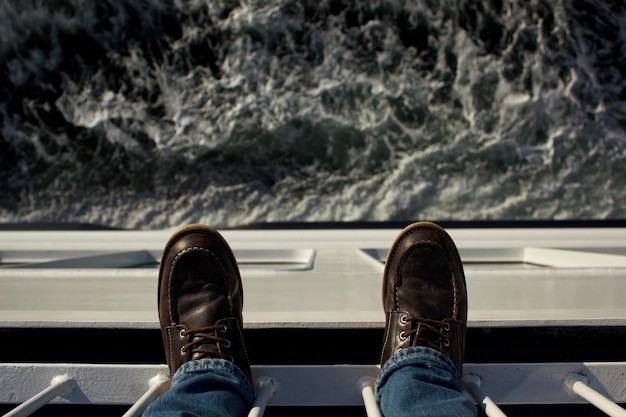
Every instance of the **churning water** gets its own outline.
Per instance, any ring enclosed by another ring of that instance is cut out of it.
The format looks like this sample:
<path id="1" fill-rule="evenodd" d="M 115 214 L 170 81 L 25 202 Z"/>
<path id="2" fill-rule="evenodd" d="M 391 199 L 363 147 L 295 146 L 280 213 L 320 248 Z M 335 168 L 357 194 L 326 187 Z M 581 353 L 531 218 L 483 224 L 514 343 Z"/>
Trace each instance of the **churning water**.
<path id="1" fill-rule="evenodd" d="M 195 221 L 223 227 L 270 221 L 312 221 L 607 219 L 626 218 L 626 4 L 621 0 L 441 0 L 407 1 L 273 0 L 112 0 L 86 1 L 5 0 L 0 3 L 0 221 L 86 222 L 126 228 L 162 228 Z"/>

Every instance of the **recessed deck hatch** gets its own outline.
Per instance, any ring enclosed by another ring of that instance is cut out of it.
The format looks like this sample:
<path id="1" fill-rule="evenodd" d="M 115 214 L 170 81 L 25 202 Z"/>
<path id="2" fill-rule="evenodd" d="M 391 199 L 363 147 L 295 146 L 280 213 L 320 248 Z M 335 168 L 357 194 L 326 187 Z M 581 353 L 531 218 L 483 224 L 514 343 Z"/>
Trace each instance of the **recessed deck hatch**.
<path id="1" fill-rule="evenodd" d="M 626 251 L 622 248 L 554 248 L 532 247 L 509 247 L 505 248 L 458 248 L 465 269 L 500 268 L 603 268 L 626 268 Z M 378 264 L 385 264 L 388 249 L 368 248 L 360 250 Z"/>
<path id="2" fill-rule="evenodd" d="M 159 251 L 142 250 L 115 252 L 89 251 L 35 251 L 22 250 L 20 251 L 0 251 L 0 270 L 19 269 L 97 269 L 120 268 L 158 268 L 161 255 Z M 239 266 L 242 270 L 285 271 L 307 270 L 312 269 L 315 253 L 313 249 L 244 249 L 234 251 Z"/>

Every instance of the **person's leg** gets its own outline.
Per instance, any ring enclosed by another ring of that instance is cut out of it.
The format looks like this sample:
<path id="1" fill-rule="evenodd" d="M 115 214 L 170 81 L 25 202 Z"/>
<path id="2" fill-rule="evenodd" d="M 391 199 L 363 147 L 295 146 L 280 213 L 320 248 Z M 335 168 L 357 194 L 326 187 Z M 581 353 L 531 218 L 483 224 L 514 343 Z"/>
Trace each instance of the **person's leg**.
<path id="1" fill-rule="evenodd" d="M 204 416 L 227 417 L 245 416 L 251 407 L 254 397 L 252 386 L 247 378 L 240 369 L 229 361 L 218 359 L 201 359 L 184 363 L 176 372 L 172 380 L 172 388 L 164 393 L 151 403 L 143 413 L 144 417 Z"/>
<path id="2" fill-rule="evenodd" d="M 158 291 L 159 315 L 166 358 L 172 378 L 172 387 L 153 402 L 144 412 L 143 416 L 224 416 L 241 417 L 247 415 L 254 398 L 250 373 L 250 366 L 245 350 L 242 331 L 243 290 L 239 271 L 232 251 L 221 235 L 213 229 L 203 225 L 190 225 L 178 230 L 167 243 L 160 266 Z"/>
<path id="3" fill-rule="evenodd" d="M 460 377 L 464 355 L 467 313 L 467 299 L 464 274 L 458 251 L 449 235 L 437 225 L 426 222 L 411 224 L 400 233 L 390 249 L 386 262 L 383 285 L 383 303 L 386 315 L 386 328 L 381 360 L 381 370 L 376 383 L 376 397 L 384 417 L 409 416 L 477 416 L 477 408 L 471 399 L 463 394 Z"/>
<path id="4" fill-rule="evenodd" d="M 376 383 L 376 395 L 382 414 L 386 417 L 402 416 L 421 417 L 432 417 L 477 416 L 477 409 L 474 402 L 467 396 L 463 394 L 460 379 L 451 361 L 441 353 L 428 347 L 417 346 L 408 348 L 391 357 L 383 366 Z"/>

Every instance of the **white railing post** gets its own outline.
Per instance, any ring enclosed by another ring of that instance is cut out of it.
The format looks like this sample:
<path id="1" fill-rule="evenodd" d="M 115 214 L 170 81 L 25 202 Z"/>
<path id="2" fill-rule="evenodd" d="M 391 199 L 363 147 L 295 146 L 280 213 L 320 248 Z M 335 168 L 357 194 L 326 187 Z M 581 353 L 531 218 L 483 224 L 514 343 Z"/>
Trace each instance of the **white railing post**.
<path id="1" fill-rule="evenodd" d="M 152 402 L 164 392 L 170 389 L 171 385 L 171 380 L 167 377 L 163 375 L 158 375 L 149 380 L 149 389 L 133 405 L 122 417 L 139 417 L 151 402 Z"/>
<path id="2" fill-rule="evenodd" d="M 493 400 L 483 393 L 480 387 L 482 385 L 482 381 L 480 377 L 475 375 L 470 375 L 463 379 L 463 384 L 466 390 L 478 405 L 480 405 L 488 417 L 506 417 L 506 414 L 497 406 Z"/>
<path id="3" fill-rule="evenodd" d="M 276 389 L 276 382 L 271 378 L 259 378 L 256 382 L 258 389 L 255 400 L 249 413 L 247 417 L 262 417 L 264 413 L 269 400 L 274 393 Z"/>
<path id="4" fill-rule="evenodd" d="M 4 415 L 4 417 L 25 417 L 30 415 L 37 410 L 45 405 L 58 396 L 68 394 L 73 391 L 76 385 L 75 380 L 71 377 L 67 375 L 61 375 L 52 379 L 51 383 L 48 387 L 32 397 L 14 409 Z"/>
<path id="5" fill-rule="evenodd" d="M 595 390 L 588 385 L 588 379 L 583 375 L 571 373 L 565 379 L 565 385 L 568 391 L 581 397 L 611 417 L 626 417 L 626 410 L 618 405 L 616 403 Z"/>
<path id="6" fill-rule="evenodd" d="M 379 407 L 375 398 L 374 389 L 374 380 L 371 378 L 363 378 L 359 380 L 359 384 L 367 417 L 382 417 Z"/>

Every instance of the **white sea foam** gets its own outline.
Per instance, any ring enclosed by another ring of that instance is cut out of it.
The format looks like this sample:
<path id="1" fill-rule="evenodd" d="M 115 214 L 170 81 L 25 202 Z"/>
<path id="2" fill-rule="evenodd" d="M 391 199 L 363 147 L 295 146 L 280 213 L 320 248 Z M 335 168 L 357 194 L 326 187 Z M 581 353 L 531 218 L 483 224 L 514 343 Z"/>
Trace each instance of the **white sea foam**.
<path id="1" fill-rule="evenodd" d="M 77 1 L 55 10 L 44 3 L 7 2 L 0 6 L 0 75 L 7 92 L 0 96 L 1 133 L 6 153 L 0 186 L 8 197 L 0 208 L 0 220 L 86 222 L 133 228 L 157 228 L 199 221 L 222 227 L 270 221 L 329 221 L 437 219 L 530 219 L 625 218 L 626 142 L 625 77 L 620 46 L 624 43 L 624 12 L 596 0 L 593 17 L 564 0 L 549 5 L 508 2 L 500 9 L 442 2 L 430 6 L 413 2 L 346 4 L 336 10 L 324 2 L 246 2 L 236 7 L 225 1 L 170 3 L 145 0 L 131 5 L 109 0 L 88 5 Z"/>

